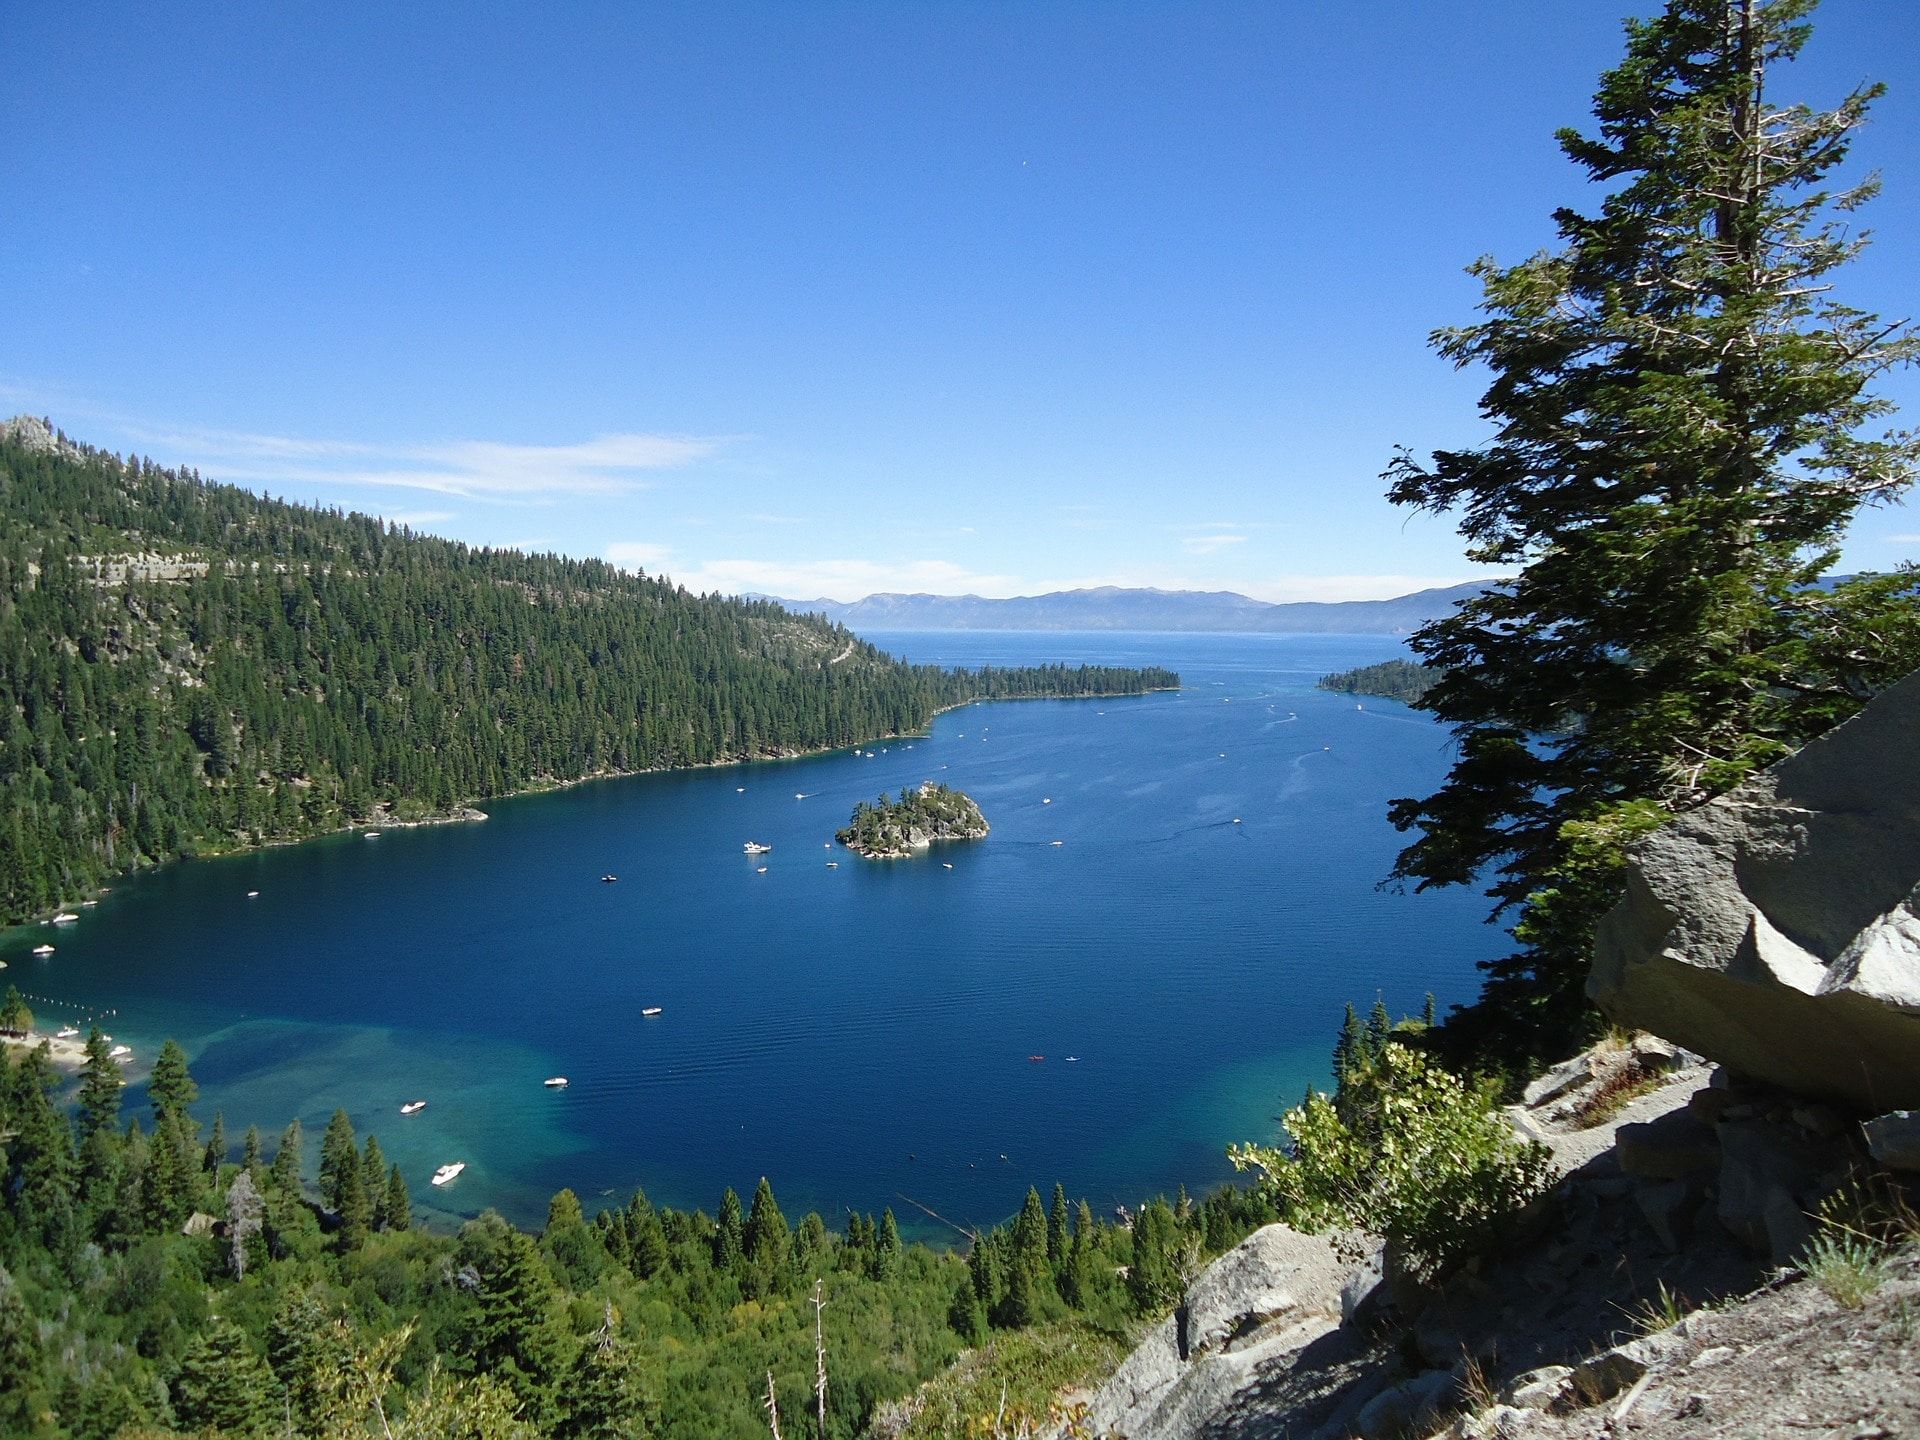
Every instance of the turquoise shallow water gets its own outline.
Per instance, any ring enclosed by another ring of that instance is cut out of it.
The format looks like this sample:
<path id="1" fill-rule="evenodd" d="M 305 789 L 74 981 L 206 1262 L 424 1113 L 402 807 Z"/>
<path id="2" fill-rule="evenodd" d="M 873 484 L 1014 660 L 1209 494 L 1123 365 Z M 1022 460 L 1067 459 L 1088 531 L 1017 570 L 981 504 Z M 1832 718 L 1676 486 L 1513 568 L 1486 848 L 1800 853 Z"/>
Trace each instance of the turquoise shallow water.
<path id="1" fill-rule="evenodd" d="M 1402 652 L 1390 637 L 943 633 L 872 636 L 912 660 L 967 665 L 1052 660 L 1167 664 L 1183 673 L 1183 692 L 1121 700 L 982 704 L 940 716 L 929 735 L 810 759 L 608 781 L 490 804 L 487 823 L 339 837 L 228 859 L 180 864 L 120 885 L 38 960 L 39 926 L 0 936 L 0 954 L 45 1021 L 114 1008 L 108 1028 L 147 1058 L 169 1033 L 188 1046 L 206 1112 L 274 1134 L 296 1112 L 314 1140 L 337 1105 L 407 1170 L 417 1202 L 451 1217 L 489 1206 L 534 1223 L 554 1190 L 571 1185 L 591 1210 L 643 1183 L 657 1202 L 712 1209 L 722 1189 L 770 1177 L 788 1214 L 894 1205 L 907 1229 L 938 1236 L 903 1196 L 962 1222 L 992 1222 L 1016 1208 L 1028 1184 L 1062 1181 L 1100 1207 L 1225 1178 L 1228 1141 L 1272 1136 L 1275 1114 L 1320 1080 L 1342 1002 L 1383 996 L 1398 1012 L 1468 998 L 1500 943 L 1475 895 L 1402 896 L 1376 889 L 1401 840 L 1383 818 L 1388 799 L 1432 788 L 1449 759 L 1443 731 L 1399 705 L 1314 691 L 1318 675 Z M 826 844 L 856 802 L 932 776 L 974 795 L 994 827 L 988 839 L 905 861 L 867 862 Z M 429 1188 L 433 1167 L 460 1158 L 470 1167 L 451 1188 Z M 741 853 L 749 838 L 775 847 L 757 860 Z"/>

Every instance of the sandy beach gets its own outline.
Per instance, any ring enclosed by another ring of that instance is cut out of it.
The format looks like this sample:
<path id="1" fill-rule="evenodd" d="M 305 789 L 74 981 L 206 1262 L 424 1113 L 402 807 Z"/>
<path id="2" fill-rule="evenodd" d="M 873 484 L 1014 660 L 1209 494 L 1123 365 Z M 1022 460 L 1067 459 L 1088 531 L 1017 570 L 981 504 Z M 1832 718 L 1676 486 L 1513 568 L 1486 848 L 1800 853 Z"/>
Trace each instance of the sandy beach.
<path id="1" fill-rule="evenodd" d="M 12 1047 L 34 1048 L 44 1043 L 49 1047 L 51 1060 L 56 1068 L 68 1071 L 79 1071 L 86 1062 L 85 1034 L 61 1039 L 49 1031 L 29 1031 L 25 1037 L 0 1036 L 0 1042 Z"/>

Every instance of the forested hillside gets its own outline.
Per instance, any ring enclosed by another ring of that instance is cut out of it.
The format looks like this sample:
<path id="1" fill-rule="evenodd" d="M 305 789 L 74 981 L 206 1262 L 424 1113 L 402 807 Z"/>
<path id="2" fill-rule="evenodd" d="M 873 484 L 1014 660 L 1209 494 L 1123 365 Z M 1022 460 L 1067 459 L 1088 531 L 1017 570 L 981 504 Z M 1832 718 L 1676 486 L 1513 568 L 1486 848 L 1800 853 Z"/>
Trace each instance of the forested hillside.
<path id="1" fill-rule="evenodd" d="M 1377 696 L 1414 704 L 1441 678 L 1442 672 L 1436 668 L 1400 659 L 1391 660 L 1322 676 L 1317 683 L 1319 688 L 1340 693 Z"/>
<path id="2" fill-rule="evenodd" d="M 625 573 L 603 562 L 478 548 L 400 530 L 372 517 L 302 507 L 58 440 L 39 421 L 0 426 L 0 923 L 24 918 L 132 866 L 205 850 L 311 834 L 378 815 L 438 815 L 472 801 L 581 777 L 794 753 L 918 729 L 940 708 L 979 698 L 1135 693 L 1179 683 L 1168 671 L 1057 667 L 961 672 L 896 663 L 840 627 L 763 603 L 694 596 L 663 579 Z"/>
<path id="3" fill-rule="evenodd" d="M 155 1062 L 141 1116 L 123 1115 L 121 1071 L 95 1031 L 73 1110 L 45 1049 L 0 1048 L 0 1435 L 48 1440 L 145 1440 L 164 1435 L 312 1437 L 316 1440 L 615 1440 L 765 1436 L 768 1385 L 792 1434 L 847 1438 L 863 1431 L 876 1406 L 905 1397 L 970 1344 L 1019 1331 L 1118 1335 L 1170 1303 L 1199 1256 L 1219 1252 L 1274 1213 L 1262 1196 L 1223 1188 L 1202 1203 L 1153 1201 L 1131 1226 L 1100 1220 L 1056 1185 L 1049 1206 L 1031 1189 L 1018 1219 L 980 1237 L 968 1256 L 902 1243 L 893 1214 L 852 1214 L 831 1229 L 818 1213 L 789 1223 L 764 1178 L 747 1205 L 729 1188 L 712 1216 L 654 1208 L 642 1192 L 589 1218 L 571 1190 L 554 1196 L 542 1235 L 525 1234 L 488 1211 L 450 1236 L 413 1228 L 407 1182 L 338 1112 L 316 1149 L 295 1122 L 275 1143 L 203 1129 L 185 1055 L 169 1042 Z M 818 1403 L 814 1284 L 819 1284 L 827 1396 Z M 908 1436 L 957 1433 L 933 1418 Z"/>

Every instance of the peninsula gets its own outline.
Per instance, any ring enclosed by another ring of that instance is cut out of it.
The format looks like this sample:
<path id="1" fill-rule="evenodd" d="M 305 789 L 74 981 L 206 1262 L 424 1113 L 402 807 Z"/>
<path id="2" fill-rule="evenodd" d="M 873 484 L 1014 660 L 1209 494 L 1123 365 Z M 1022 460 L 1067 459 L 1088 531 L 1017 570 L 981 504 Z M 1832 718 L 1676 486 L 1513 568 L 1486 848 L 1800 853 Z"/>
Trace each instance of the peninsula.
<path id="1" fill-rule="evenodd" d="M 983 839 L 991 828 L 977 805 L 968 795 L 928 780 L 916 790 L 903 790 L 896 801 L 883 796 L 875 803 L 862 802 L 855 807 L 849 825 L 836 833 L 836 840 L 866 858 L 905 858 L 937 841 Z"/>

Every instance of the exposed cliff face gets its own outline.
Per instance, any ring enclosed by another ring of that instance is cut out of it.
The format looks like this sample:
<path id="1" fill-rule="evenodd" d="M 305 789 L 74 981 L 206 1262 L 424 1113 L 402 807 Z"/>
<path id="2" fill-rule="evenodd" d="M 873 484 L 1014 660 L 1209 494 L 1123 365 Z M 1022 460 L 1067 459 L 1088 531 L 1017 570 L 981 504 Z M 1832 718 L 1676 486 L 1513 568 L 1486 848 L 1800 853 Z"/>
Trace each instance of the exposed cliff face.
<path id="1" fill-rule="evenodd" d="M 1601 926 L 1588 993 L 1616 1021 L 1654 1031 L 1739 1071 L 1804 1095 L 1832 1098 L 1864 1112 L 1920 1107 L 1920 674 L 1884 692 L 1855 717 L 1740 788 L 1654 833 L 1633 861 L 1626 898 Z"/>

